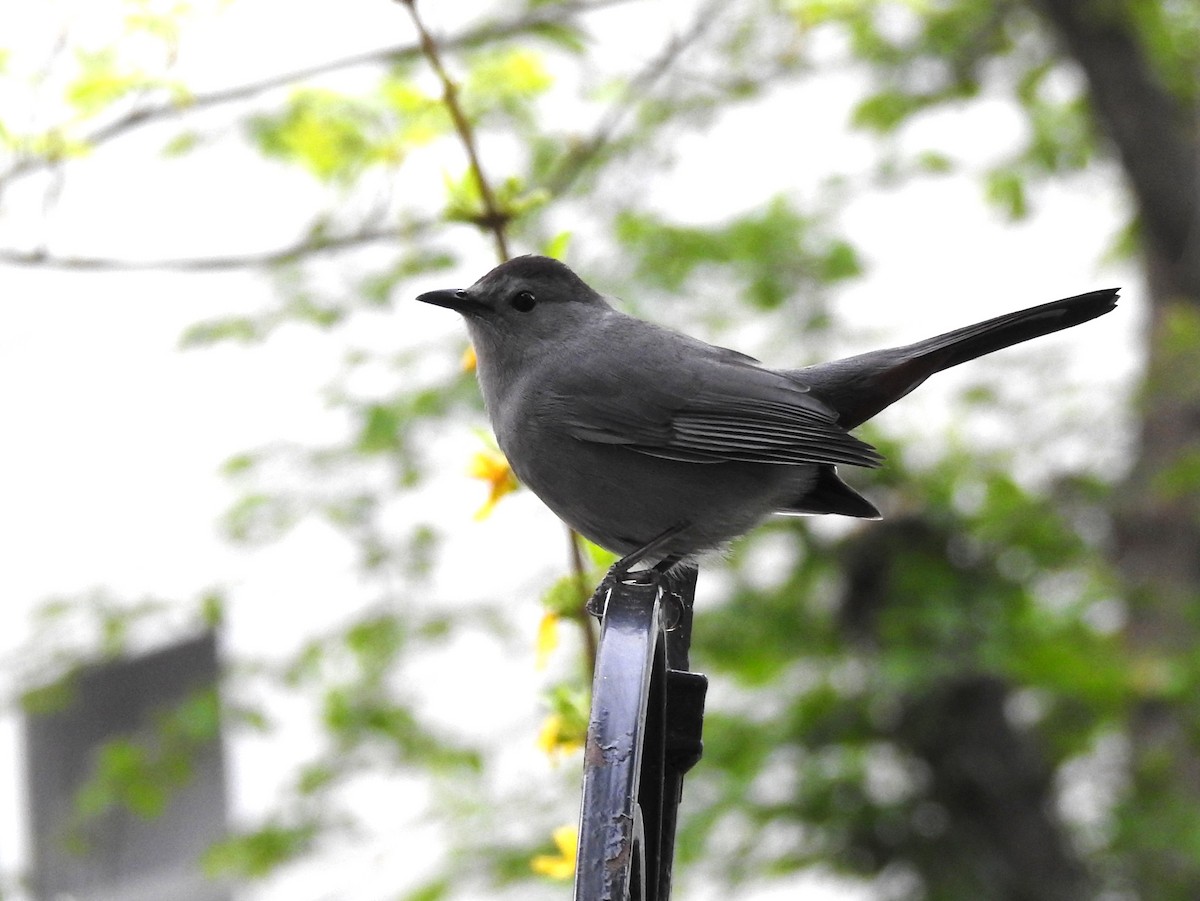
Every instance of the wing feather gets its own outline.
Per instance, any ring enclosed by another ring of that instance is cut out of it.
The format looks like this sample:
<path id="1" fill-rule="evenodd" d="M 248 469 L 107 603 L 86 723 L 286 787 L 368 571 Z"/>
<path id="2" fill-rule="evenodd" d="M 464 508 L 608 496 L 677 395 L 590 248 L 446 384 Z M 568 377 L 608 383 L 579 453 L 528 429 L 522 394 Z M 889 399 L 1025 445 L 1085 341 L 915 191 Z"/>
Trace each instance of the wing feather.
<path id="1" fill-rule="evenodd" d="M 687 398 L 675 407 L 643 399 L 622 405 L 611 395 L 576 396 L 562 403 L 570 412 L 563 419 L 575 438 L 602 443 L 619 444 L 648 455 L 689 462 L 710 463 L 737 461 L 781 464 L 838 463 L 869 467 L 878 466 L 882 459 L 878 452 L 837 425 L 834 414 L 813 403 L 788 403 L 752 398 L 732 398 L 701 393 Z M 795 396 L 809 402 L 809 396 L 798 390 Z"/>
<path id="2" fill-rule="evenodd" d="M 748 462 L 794 465 L 821 463 L 877 467 L 883 458 L 872 446 L 854 437 L 837 424 L 837 413 L 810 393 L 807 386 L 792 375 L 766 368 L 751 358 L 640 323 L 637 328 L 627 328 L 620 334 L 630 351 L 620 359 L 637 361 L 637 371 L 615 367 L 610 357 L 602 367 L 572 367 L 549 394 L 554 415 L 571 436 L 584 441 L 620 445 L 647 455 L 693 463 Z"/>

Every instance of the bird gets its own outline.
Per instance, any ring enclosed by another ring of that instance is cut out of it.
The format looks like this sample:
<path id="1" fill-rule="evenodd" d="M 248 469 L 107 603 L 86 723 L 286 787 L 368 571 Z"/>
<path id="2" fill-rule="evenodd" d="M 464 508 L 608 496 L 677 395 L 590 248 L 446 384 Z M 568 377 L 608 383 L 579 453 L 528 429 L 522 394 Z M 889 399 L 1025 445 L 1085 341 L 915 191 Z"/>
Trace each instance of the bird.
<path id="1" fill-rule="evenodd" d="M 1024 341 L 1087 322 L 1114 309 L 1120 289 L 1097 290 L 1014 312 L 906 345 L 795 369 L 774 369 L 738 351 L 717 346 L 622 312 L 560 260 L 525 254 L 498 265 L 467 288 L 428 291 L 416 299 L 461 313 L 475 350 L 477 379 L 496 439 L 516 476 L 574 531 L 620 556 L 609 577 L 625 574 L 640 564 L 659 573 L 693 562 L 754 528 L 771 514 L 834 514 L 869 519 L 881 517 L 876 506 L 843 481 L 838 466 L 878 467 L 884 460 L 877 450 L 850 431 L 918 387 L 932 374 Z"/>

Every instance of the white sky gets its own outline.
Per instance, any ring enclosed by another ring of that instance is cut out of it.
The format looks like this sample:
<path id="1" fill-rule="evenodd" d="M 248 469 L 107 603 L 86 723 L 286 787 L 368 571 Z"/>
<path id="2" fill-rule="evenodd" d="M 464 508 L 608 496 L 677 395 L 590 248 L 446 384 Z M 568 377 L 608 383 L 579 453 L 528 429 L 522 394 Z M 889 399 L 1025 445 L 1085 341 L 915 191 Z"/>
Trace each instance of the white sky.
<path id="1" fill-rule="evenodd" d="M 119 595 L 191 598 L 211 584 L 232 585 L 237 599 L 226 638 L 234 651 L 281 653 L 344 612 L 320 603 L 296 604 L 296 598 L 362 597 L 350 559 L 318 528 L 303 529 L 280 545 L 250 554 L 222 541 L 215 524 L 236 494 L 216 471 L 230 454 L 280 438 L 317 440 L 338 428 L 317 396 L 337 360 L 318 338 L 295 331 L 249 351 L 227 348 L 181 353 L 176 346 L 185 326 L 223 311 L 258 307 L 269 298 L 270 285 L 253 275 L 83 274 L 0 268 L 0 411 L 4 424 L 4 464 L 0 469 L 0 655 L 9 653 L 27 635 L 28 611 L 47 596 L 107 586 Z M 1029 228 L 1006 229 L 979 202 L 979 187 L 965 179 L 951 178 L 875 195 L 853 205 L 844 225 L 872 265 L 871 275 L 838 295 L 837 315 L 851 323 L 871 322 L 892 344 L 1042 301 L 1120 282 L 1126 285 L 1121 312 L 1046 343 L 1073 377 L 1121 388 L 1133 365 L 1140 286 L 1126 273 L 1099 270 L 1096 262 L 1119 220 L 1120 193 L 1105 179 L 1040 194 L 1042 213 Z M 111 154 L 101 153 L 73 176 L 51 235 L 59 251 L 151 257 L 274 247 L 287 242 L 312 197 L 302 176 L 276 169 L 248 168 L 234 152 L 225 152 L 219 180 L 180 178 L 187 168 L 153 163 L 162 135 L 148 133 Z M 702 219 L 754 205 L 790 186 L 811 190 L 808 174 L 866 165 L 868 144 L 844 136 L 845 103 L 854 85 L 846 80 L 800 89 L 727 115 L 717 131 L 684 139 L 677 148 L 678 169 L 656 187 L 652 202 L 678 219 Z M 182 62 L 199 87 L 212 87 L 405 39 L 410 32 L 398 4 L 377 0 L 318 4 L 240 0 L 218 24 L 192 34 Z M 562 535 L 531 497 L 521 495 L 481 526 L 465 521 L 445 557 L 474 560 L 506 545 L 518 526 L 525 542 L 552 548 L 536 573 L 493 570 L 526 586 L 530 602 L 520 613 L 533 632 L 537 580 L 556 571 Z M 234 810 L 250 816 L 269 804 L 279 755 L 305 740 L 299 724 L 272 743 L 233 743 Z M 0 865 L 7 871 L 27 854 L 19 820 L 18 746 L 13 717 L 0 718 Z M 1015 115 L 997 103 L 986 115 L 938 117 L 923 134 L 920 146 L 993 147 L 1011 141 Z M 446 687 L 446 702 L 500 726 L 505 693 L 534 698 L 537 679 L 526 669 L 481 697 L 477 684 Z M 630 57 L 654 52 L 666 31 L 617 11 L 595 20 L 600 43 Z M 254 893 L 255 898 L 360 897 L 344 887 L 345 867 L 322 878 L 309 866 Z M 37 196 L 26 187 L 5 198 L 0 236 L 12 241 Z M 482 489 L 451 473 L 440 501 L 447 510 L 473 509 Z M 459 324 L 439 311 L 399 311 L 405 326 L 455 336 Z M 38 25 L 22 7 L 0 7 L 0 41 Z M 938 418 L 937 391 L 890 415 Z M 503 665 L 503 649 L 477 642 L 470 650 Z M 112 5 L 75 3 L 100 25 Z M 448 17 L 455 4 L 426 4 L 431 13 Z M 358 873 L 378 847 L 370 845 L 353 864 Z M 679 6 L 662 15 L 687 21 Z M 776 888 L 755 898 L 783 897 Z"/>

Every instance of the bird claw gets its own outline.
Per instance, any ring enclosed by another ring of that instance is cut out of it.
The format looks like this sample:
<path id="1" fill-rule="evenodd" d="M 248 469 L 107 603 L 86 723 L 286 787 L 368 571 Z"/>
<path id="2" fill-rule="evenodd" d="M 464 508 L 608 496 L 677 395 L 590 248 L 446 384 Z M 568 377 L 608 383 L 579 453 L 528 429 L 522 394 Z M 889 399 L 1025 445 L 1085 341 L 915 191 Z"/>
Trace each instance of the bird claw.
<path id="1" fill-rule="evenodd" d="M 629 572 L 619 560 L 607 572 L 585 606 L 586 612 L 602 620 L 610 593 L 620 584 L 652 586 L 658 587 L 663 628 L 669 632 L 677 626 L 683 615 L 683 603 L 676 579 L 668 569 L 651 568 Z"/>

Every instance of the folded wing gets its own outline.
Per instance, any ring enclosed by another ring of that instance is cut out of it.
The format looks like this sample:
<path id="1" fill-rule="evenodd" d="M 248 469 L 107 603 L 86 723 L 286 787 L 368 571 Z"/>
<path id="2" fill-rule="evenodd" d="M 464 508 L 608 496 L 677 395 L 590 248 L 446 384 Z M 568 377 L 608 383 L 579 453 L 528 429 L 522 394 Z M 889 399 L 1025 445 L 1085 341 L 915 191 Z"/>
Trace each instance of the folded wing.
<path id="1" fill-rule="evenodd" d="M 639 357 L 636 373 L 600 366 L 586 372 L 578 369 L 550 395 L 556 418 L 578 440 L 619 445 L 655 457 L 701 464 L 737 461 L 786 465 L 842 463 L 873 468 L 882 461 L 878 452 L 837 424 L 837 413 L 810 393 L 807 387 L 792 378 L 759 366 L 756 360 L 666 332 L 664 338 Z"/>

